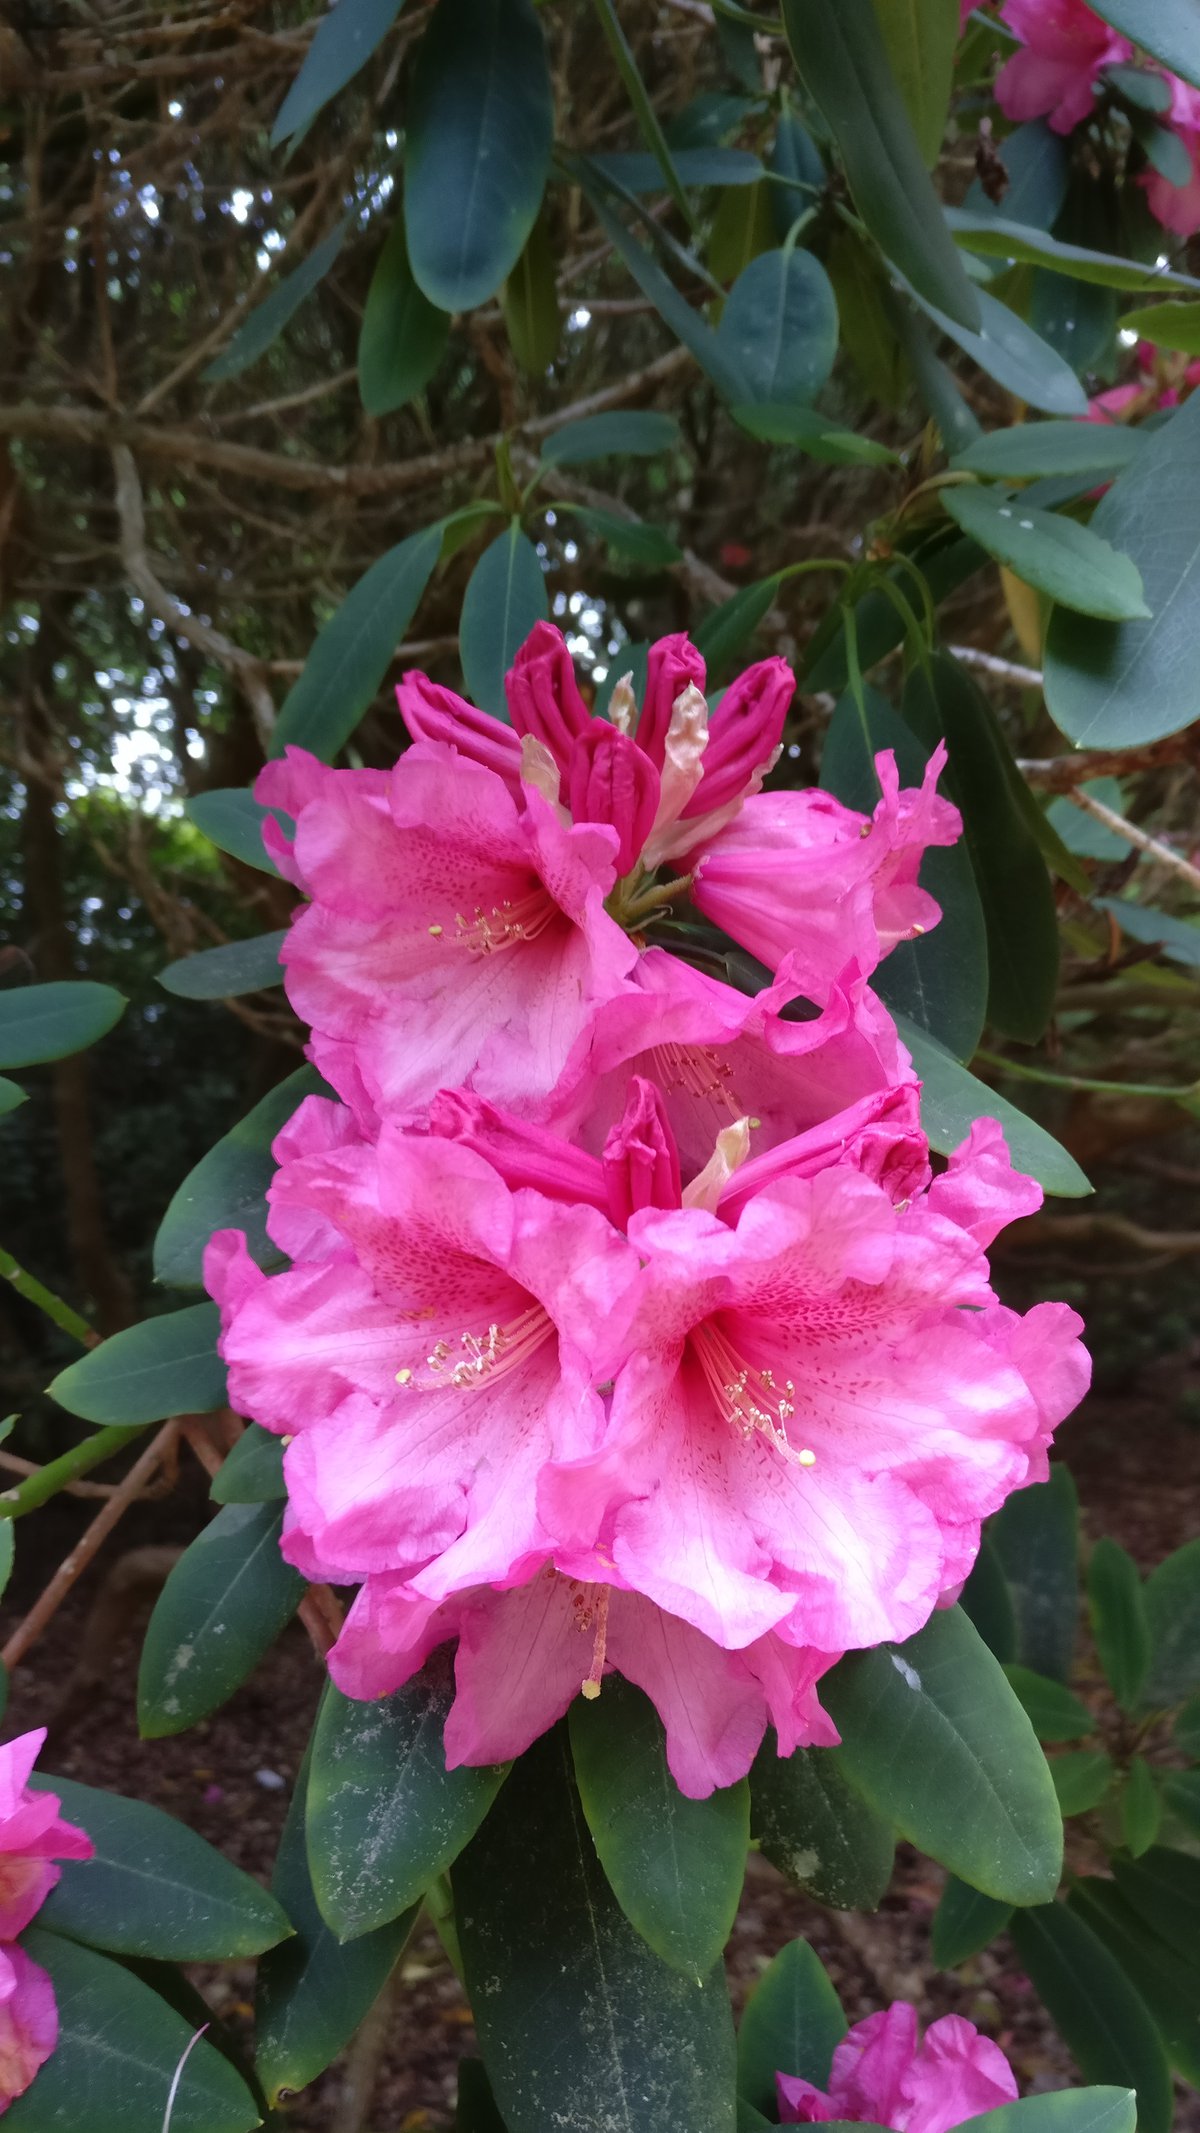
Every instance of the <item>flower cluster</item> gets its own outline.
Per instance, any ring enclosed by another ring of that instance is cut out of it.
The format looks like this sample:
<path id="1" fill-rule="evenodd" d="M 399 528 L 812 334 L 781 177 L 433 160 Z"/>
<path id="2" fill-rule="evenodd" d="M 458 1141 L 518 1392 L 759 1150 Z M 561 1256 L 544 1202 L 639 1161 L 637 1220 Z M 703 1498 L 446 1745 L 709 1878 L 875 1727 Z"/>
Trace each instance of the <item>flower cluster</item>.
<path id="1" fill-rule="evenodd" d="M 855 2024 L 835 2049 L 828 2093 L 801 2078 L 779 2073 L 777 2083 L 782 2124 L 866 2123 L 904 2133 L 942 2133 L 1016 2100 L 1018 2091 L 1012 2070 L 998 2046 L 982 2036 L 966 2018 L 950 2014 L 933 2022 L 920 2040 L 916 2011 L 909 2003 L 899 2001 Z"/>
<path id="2" fill-rule="evenodd" d="M 56 1859 L 90 1859 L 94 1848 L 88 1835 L 59 1817 L 59 1799 L 50 1792 L 29 1789 L 28 1778 L 45 1739 L 45 1729 L 33 1730 L 0 1747 L 0 2116 L 29 2086 L 56 2046 L 59 2020 L 50 1976 L 23 1951 L 17 1937 L 28 1927 L 61 1875 Z"/>
<path id="3" fill-rule="evenodd" d="M 1157 411 L 1173 408 L 1190 395 L 1200 381 L 1200 359 L 1189 360 L 1186 355 L 1161 350 L 1152 342 L 1139 340 L 1134 351 L 1134 375 L 1121 384 L 1105 390 L 1089 400 L 1087 419 L 1101 423 L 1132 422 Z"/>
<path id="4" fill-rule="evenodd" d="M 619 682 L 606 720 L 588 710 L 559 632 L 539 624 L 507 677 L 511 727 L 415 674 L 398 691 L 412 743 L 392 770 L 331 770 L 295 749 L 261 774 L 257 795 L 295 823 L 264 832 L 277 864 L 307 895 L 283 950 L 290 998 L 312 1027 L 311 1054 L 338 1099 L 308 1098 L 276 1141 L 269 1232 L 290 1266 L 266 1275 L 235 1231 L 217 1233 L 206 1260 L 235 1407 L 287 1440 L 285 1554 L 308 1576 L 361 1587 L 329 1662 L 342 1690 L 369 1699 L 396 1689 L 439 1647 L 456 1642 L 456 1696 L 444 1737 L 451 1764 L 514 1756 L 615 1668 L 659 1707 L 676 1781 L 697 1797 L 745 1773 L 770 1722 L 781 1751 L 837 1739 L 817 1697 L 820 1676 L 846 1650 L 909 1635 L 962 1586 L 987 1513 L 1046 1470 L 1046 1443 L 1087 1382 L 1075 1314 L 1049 1303 L 1020 1318 L 995 1301 L 985 1253 L 1000 1226 L 1040 1203 L 988 1122 L 933 1176 L 911 1062 L 868 979 L 883 955 L 939 917 L 917 877 L 923 850 L 959 834 L 957 812 L 936 793 L 939 752 L 920 790 L 901 790 L 890 754 L 877 759 L 882 799 L 867 817 L 816 791 L 763 792 L 795 683 L 780 659 L 751 668 L 707 711 L 703 660 L 684 636 L 652 646 L 642 704 Z M 707 921 L 768 967 L 753 998 L 680 958 Z"/>

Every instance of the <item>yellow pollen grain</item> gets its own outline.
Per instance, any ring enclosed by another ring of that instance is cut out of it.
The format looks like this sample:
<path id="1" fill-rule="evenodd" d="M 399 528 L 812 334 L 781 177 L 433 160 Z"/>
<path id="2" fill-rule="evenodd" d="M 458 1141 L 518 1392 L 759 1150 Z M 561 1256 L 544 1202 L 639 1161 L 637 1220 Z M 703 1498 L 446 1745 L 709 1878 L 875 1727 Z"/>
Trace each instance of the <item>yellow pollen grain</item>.
<path id="1" fill-rule="evenodd" d="M 440 938 L 443 934 L 443 927 L 439 924 L 433 924 L 428 927 L 429 935 L 435 938 Z"/>
<path id="2" fill-rule="evenodd" d="M 403 1386 L 408 1384 L 411 1380 L 413 1374 L 411 1368 L 405 1367 L 396 1373 L 395 1378 L 395 1382 L 399 1385 Z"/>
<path id="3" fill-rule="evenodd" d="M 599 1681 L 588 1677 L 581 1684 L 581 1693 L 585 1700 L 593 1701 L 599 1698 L 601 1691 L 601 1685 Z"/>
<path id="4" fill-rule="evenodd" d="M 816 1463 L 816 1455 L 810 1448 L 803 1448 L 797 1454 L 798 1461 L 802 1466 L 811 1467 Z"/>

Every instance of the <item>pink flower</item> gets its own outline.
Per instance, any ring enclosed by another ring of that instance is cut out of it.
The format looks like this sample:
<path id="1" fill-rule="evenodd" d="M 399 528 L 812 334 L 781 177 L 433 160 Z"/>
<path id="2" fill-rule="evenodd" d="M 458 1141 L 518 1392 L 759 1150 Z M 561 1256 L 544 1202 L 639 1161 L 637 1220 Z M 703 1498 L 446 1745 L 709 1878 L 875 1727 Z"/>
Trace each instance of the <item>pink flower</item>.
<path id="1" fill-rule="evenodd" d="M 58 2015 L 52 1982 L 46 1972 L 31 1960 L 17 1944 L 0 1946 L 0 2115 L 29 2088 L 41 2066 L 49 2059 L 58 2041 Z"/>
<path id="2" fill-rule="evenodd" d="M 1021 39 L 1021 47 L 1007 62 L 996 80 L 996 96 L 1005 115 L 1019 123 L 1046 115 L 1053 131 L 1066 134 L 1092 114 L 1095 78 L 1106 66 L 1129 61 L 1134 53 L 1130 42 L 1110 29 L 1082 0 L 1004 0 L 999 17 Z"/>
<path id="3" fill-rule="evenodd" d="M 1000 2049 L 961 2016 L 949 2015 L 932 2023 L 920 2041 L 915 2007 L 899 2001 L 854 2025 L 834 2051 L 828 2092 L 823 2092 L 804 2079 L 780 2072 L 777 2081 L 782 2124 L 864 2122 L 894 2129 L 894 2133 L 944 2133 L 974 2117 L 1016 2100 L 1018 2091 L 1013 2072 Z"/>
<path id="4" fill-rule="evenodd" d="M 28 1778 L 46 1737 L 46 1729 L 39 1727 L 0 1747 L 0 1942 L 12 1941 L 31 1921 L 61 1876 L 55 1859 L 87 1860 L 95 1848 L 84 1831 L 60 1819 L 58 1798 L 51 1792 L 29 1789 Z"/>
<path id="5" fill-rule="evenodd" d="M 1200 227 L 1200 127 L 1176 128 L 1190 160 L 1191 174 L 1186 185 L 1175 185 L 1154 169 L 1147 170 L 1141 178 L 1150 208 L 1156 219 L 1169 231 L 1186 238 L 1192 236 Z"/>

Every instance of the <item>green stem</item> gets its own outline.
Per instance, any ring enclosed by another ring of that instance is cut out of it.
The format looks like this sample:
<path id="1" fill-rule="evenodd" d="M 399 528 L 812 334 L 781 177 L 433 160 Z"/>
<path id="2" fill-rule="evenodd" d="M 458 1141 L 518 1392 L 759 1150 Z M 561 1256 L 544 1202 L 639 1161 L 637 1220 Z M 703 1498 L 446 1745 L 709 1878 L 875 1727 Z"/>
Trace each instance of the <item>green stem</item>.
<path id="1" fill-rule="evenodd" d="M 426 1889 L 424 1902 L 446 1955 L 460 1983 L 466 1986 L 461 1951 L 454 1920 L 454 1902 L 448 1874 L 443 1873 Z"/>
<path id="2" fill-rule="evenodd" d="M 1049 1070 L 1020 1063 L 1006 1057 L 981 1049 L 975 1055 L 976 1059 L 1007 1075 L 1015 1078 L 1062 1089 L 1123 1096 L 1132 1095 L 1194 1103 L 1200 1095 L 1200 1084 L 1179 1087 L 1131 1082 L 1115 1082 L 1078 1076 L 1057 1074 Z"/>
<path id="3" fill-rule="evenodd" d="M 25 1270 L 7 1250 L 0 1246 L 0 1277 L 7 1279 L 16 1291 L 39 1308 L 56 1324 L 84 1346 L 90 1348 L 96 1344 L 96 1336 L 91 1326 L 65 1302 Z"/>
<path id="4" fill-rule="evenodd" d="M 115 1454 L 127 1444 L 144 1434 L 144 1426 L 113 1426 L 100 1429 L 80 1444 L 31 1475 L 16 1488 L 0 1496 L 0 1518 L 17 1518 L 38 1507 L 94 1467 Z"/>

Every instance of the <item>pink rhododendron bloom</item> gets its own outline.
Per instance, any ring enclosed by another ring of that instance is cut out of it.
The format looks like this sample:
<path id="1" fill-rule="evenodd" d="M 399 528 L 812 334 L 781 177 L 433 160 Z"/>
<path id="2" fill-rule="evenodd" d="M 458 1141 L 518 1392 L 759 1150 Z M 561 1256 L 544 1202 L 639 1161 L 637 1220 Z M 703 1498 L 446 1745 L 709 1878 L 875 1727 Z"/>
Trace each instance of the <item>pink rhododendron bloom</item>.
<path id="1" fill-rule="evenodd" d="M 1200 227 L 1200 92 L 1173 75 L 1167 75 L 1171 90 L 1171 106 L 1164 122 L 1175 132 L 1185 148 L 1191 167 L 1190 177 L 1184 185 L 1174 184 L 1156 169 L 1149 168 L 1141 177 L 1151 211 L 1164 227 L 1182 237 L 1191 237 Z"/>
<path id="2" fill-rule="evenodd" d="M 58 2016 L 52 1981 L 45 1971 L 15 1945 L 0 1946 L 0 2116 L 30 2086 L 39 2070 L 54 2051 L 58 2038 Z"/>
<path id="3" fill-rule="evenodd" d="M 1103 22 L 1083 0 L 1004 0 L 999 17 L 1021 39 L 1021 48 L 1007 61 L 996 81 L 996 97 L 1007 117 L 1019 122 L 1046 116 L 1053 131 L 1065 134 L 1090 116 L 1094 101 L 1094 83 L 1102 68 L 1132 59 L 1133 45 Z"/>
<path id="4" fill-rule="evenodd" d="M 37 1728 L 0 1747 L 0 1942 L 10 1942 L 29 1924 L 60 1877 L 61 1869 L 53 1862 L 60 1859 L 87 1860 L 95 1848 L 85 1832 L 59 1817 L 59 1800 L 53 1793 L 29 1789 L 28 1778 L 46 1737 L 46 1728 Z"/>
<path id="5" fill-rule="evenodd" d="M 952 2014 L 934 2021 L 920 2040 L 916 2009 L 902 2000 L 854 2025 L 835 2049 L 827 2093 L 801 2078 L 782 2072 L 776 2076 L 782 2124 L 817 2124 L 838 2121 L 872 2123 L 902 2133 L 941 2133 L 1017 2099 L 1017 2083 L 1002 2050 L 965 2019 Z"/>
<path id="6" fill-rule="evenodd" d="M 1182 355 L 1160 350 L 1154 343 L 1140 340 L 1135 351 L 1135 377 L 1089 399 L 1087 420 L 1101 422 L 1125 421 L 1161 409 L 1169 409 L 1181 403 L 1200 382 L 1200 358 L 1188 362 Z"/>

